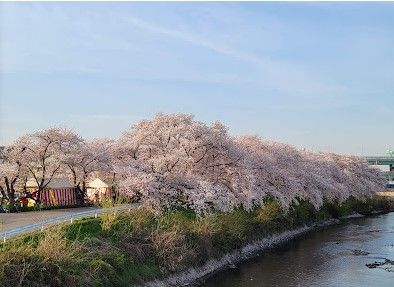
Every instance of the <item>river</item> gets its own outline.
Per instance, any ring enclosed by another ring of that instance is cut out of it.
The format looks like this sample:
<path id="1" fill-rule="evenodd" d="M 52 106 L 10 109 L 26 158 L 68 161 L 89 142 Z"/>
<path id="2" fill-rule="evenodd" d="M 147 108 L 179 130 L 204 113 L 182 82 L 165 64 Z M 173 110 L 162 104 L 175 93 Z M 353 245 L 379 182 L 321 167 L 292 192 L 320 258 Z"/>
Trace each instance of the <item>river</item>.
<path id="1" fill-rule="evenodd" d="M 251 260 L 244 262 L 232 269 L 220 272 L 209 278 L 200 286 L 211 287 L 251 287 L 274 286 L 343 286 L 394 287 L 394 261 L 389 262 L 384 260 L 394 260 L 394 213 L 377 216 L 349 219 L 343 224 L 328 227 L 323 230 L 316 231 L 283 246 L 266 252 Z M 387 263 L 373 268 L 365 266 L 375 262 Z"/>

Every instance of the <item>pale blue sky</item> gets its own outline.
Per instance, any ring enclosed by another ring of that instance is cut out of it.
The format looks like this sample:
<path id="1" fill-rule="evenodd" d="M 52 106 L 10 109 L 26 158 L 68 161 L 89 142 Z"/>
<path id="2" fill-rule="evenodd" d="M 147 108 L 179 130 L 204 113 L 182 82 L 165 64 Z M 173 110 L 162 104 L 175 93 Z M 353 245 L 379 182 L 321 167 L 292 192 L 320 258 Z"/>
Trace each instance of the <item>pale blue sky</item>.
<path id="1" fill-rule="evenodd" d="M 179 112 L 194 113 L 197 119 L 208 123 L 215 120 L 223 121 L 234 135 L 249 133 L 311 149 L 353 154 L 383 154 L 388 147 L 394 147 L 394 3 L 217 3 L 0 3 L 0 145 L 9 143 L 24 133 L 51 126 L 66 126 L 74 129 L 87 138 L 100 137 L 116 137 L 138 119 L 151 117 L 158 112 Z"/>

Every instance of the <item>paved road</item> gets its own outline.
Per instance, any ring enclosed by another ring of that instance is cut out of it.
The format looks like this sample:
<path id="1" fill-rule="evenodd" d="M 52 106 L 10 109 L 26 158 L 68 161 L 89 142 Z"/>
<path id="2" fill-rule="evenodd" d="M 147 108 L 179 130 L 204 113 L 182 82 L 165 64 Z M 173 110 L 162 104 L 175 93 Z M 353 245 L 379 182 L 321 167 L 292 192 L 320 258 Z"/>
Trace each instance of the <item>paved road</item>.
<path id="1" fill-rule="evenodd" d="M 95 216 L 96 215 L 107 212 L 113 212 L 132 208 L 136 206 L 127 204 L 111 208 L 105 208 L 87 207 L 63 209 L 41 211 L 37 211 L 16 213 L 0 213 L 0 237 L 4 240 L 11 237 L 43 228 L 50 225 L 68 221 L 70 222 L 75 219 L 79 218 Z"/>

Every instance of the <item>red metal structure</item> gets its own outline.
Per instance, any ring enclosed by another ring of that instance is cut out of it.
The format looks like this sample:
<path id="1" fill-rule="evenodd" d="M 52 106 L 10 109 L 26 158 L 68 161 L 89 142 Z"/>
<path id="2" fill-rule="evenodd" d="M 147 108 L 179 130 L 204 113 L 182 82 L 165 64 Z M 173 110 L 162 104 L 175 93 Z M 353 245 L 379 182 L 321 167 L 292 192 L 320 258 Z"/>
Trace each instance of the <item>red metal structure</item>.
<path id="1" fill-rule="evenodd" d="M 77 195 L 77 189 L 75 188 L 60 188 L 58 189 L 44 189 L 41 193 L 41 202 L 47 206 L 71 206 L 76 205 L 78 204 Z"/>

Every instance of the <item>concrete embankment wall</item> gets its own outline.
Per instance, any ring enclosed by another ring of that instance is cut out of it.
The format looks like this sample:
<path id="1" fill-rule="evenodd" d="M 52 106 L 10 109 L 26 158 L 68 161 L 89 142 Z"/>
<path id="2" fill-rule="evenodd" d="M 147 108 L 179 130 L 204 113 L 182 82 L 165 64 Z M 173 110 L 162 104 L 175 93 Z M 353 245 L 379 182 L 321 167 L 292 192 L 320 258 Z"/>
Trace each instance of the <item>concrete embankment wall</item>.
<path id="1" fill-rule="evenodd" d="M 157 280 L 146 283 L 139 287 L 172 287 L 189 286 L 198 282 L 202 279 L 219 271 L 232 266 L 242 261 L 259 255 L 263 251 L 269 248 L 272 248 L 291 240 L 313 230 L 327 226 L 340 223 L 340 221 L 336 219 L 332 219 L 308 226 L 301 227 L 297 229 L 283 232 L 279 234 L 275 234 L 249 244 L 238 250 L 235 250 L 217 259 L 211 259 L 202 266 L 198 267 L 192 267 L 184 271 L 173 274 L 161 280 Z"/>

